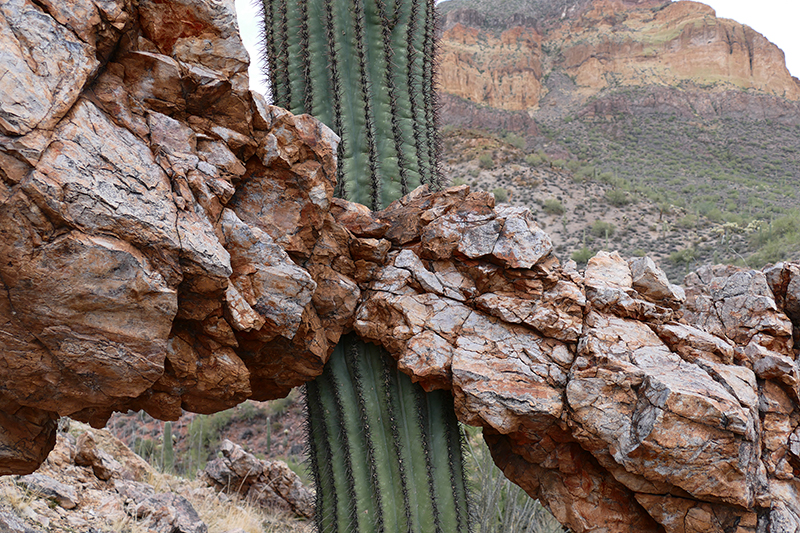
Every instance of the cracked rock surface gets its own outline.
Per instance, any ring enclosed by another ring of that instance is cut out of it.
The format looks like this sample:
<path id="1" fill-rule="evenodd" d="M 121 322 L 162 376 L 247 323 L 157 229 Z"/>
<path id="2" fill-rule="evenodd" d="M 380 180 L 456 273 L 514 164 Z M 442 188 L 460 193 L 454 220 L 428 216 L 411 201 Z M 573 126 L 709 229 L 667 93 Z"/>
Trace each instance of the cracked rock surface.
<path id="1" fill-rule="evenodd" d="M 600 253 L 582 273 L 553 257 L 551 240 L 524 209 L 495 206 L 493 196 L 461 186 L 433 193 L 422 187 L 378 213 L 333 197 L 338 137 L 312 117 L 290 115 L 247 89 L 247 56 L 238 38 L 232 2 L 211 0 L 75 0 L 68 2 L 13 0 L 0 6 L 0 69 L 9 73 L 0 81 L 0 418 L 0 473 L 30 473 L 55 445 L 55 420 L 64 415 L 101 427 L 114 410 L 142 409 L 162 420 L 177 419 L 183 410 L 211 414 L 250 399 L 275 399 L 318 375 L 342 333 L 351 330 L 389 350 L 401 369 L 427 389 L 450 389 L 460 421 L 482 427 L 495 459 L 506 475 L 548 506 L 573 531 L 763 532 L 800 530 L 800 380 L 795 343 L 800 317 L 800 264 L 777 264 L 761 272 L 732 267 L 703 267 L 677 288 L 647 257 L 627 261 L 615 253 Z"/>

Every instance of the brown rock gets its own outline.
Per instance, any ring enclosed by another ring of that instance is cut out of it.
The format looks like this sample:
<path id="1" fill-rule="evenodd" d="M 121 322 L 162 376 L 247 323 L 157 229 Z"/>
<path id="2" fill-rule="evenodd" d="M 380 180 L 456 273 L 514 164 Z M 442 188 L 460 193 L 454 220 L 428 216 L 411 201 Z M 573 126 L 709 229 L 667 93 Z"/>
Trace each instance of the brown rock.
<path id="1" fill-rule="evenodd" d="M 37 128 L 49 131 L 75 103 L 88 79 L 95 74 L 99 64 L 93 53 L 93 47 L 84 42 L 67 28 L 59 24 L 29 0 L 12 0 L 0 6 L 0 47 L 3 51 L 0 67 L 6 73 L 0 86 L 0 133 L 7 135 L 24 135 Z"/>
<path id="2" fill-rule="evenodd" d="M 221 457 L 209 462 L 201 475 L 208 485 L 219 491 L 239 494 L 253 504 L 269 508 L 275 508 L 291 512 L 301 517 L 310 518 L 314 515 L 314 494 L 303 486 L 298 476 L 281 461 L 268 461 L 260 460 L 245 451 L 239 446 L 226 439 L 220 446 Z"/>
<path id="3" fill-rule="evenodd" d="M 91 432 L 87 432 L 80 435 L 76 447 L 76 453 L 74 459 L 76 465 L 91 467 L 95 475 L 99 479 L 106 481 L 116 474 L 118 477 L 122 469 L 122 465 L 108 453 L 103 450 L 98 448 Z"/>
<path id="4" fill-rule="evenodd" d="M 28 407 L 23 407 L 4 400 L 0 404 L 0 461 L 0 471 L 9 474 L 28 474 L 34 471 L 45 459 L 55 444 L 56 439 L 57 417 L 54 413 Z"/>

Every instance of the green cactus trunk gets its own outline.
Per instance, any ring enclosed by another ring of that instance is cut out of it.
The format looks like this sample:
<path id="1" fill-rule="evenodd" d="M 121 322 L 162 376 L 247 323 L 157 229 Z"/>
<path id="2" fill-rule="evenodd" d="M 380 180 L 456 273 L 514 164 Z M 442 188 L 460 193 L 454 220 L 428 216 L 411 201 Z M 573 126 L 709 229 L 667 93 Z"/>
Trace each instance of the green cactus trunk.
<path id="1" fill-rule="evenodd" d="M 264 0 L 264 47 L 273 101 L 295 113 L 311 113 L 340 135 L 337 195 L 378 210 L 424 183 L 439 188 L 438 145 L 434 92 L 435 0 Z M 462 462 L 461 439 L 450 393 L 443 391 L 427 393 L 398 370 L 393 360 L 377 346 L 365 343 L 354 334 L 344 335 L 320 377 L 307 385 L 311 463 L 317 486 L 317 525 L 321 532 L 467 532 L 469 517 Z"/>
<path id="2" fill-rule="evenodd" d="M 175 457 L 173 445 L 173 441 L 171 427 L 171 422 L 168 421 L 164 423 L 163 432 L 162 455 L 162 470 L 166 473 L 173 473 L 174 469 Z"/>
<path id="3" fill-rule="evenodd" d="M 390 532 L 462 532 L 468 530 L 467 497 L 463 474 L 460 433 L 454 413 L 452 396 L 444 391 L 425 392 L 397 369 L 390 356 L 377 346 L 365 343 L 350 333 L 337 346 L 322 376 L 307 385 L 312 470 L 317 474 L 317 521 L 320 532 L 383 531 Z"/>
<path id="4" fill-rule="evenodd" d="M 264 46 L 269 68 L 269 79 L 274 102 L 296 114 L 308 112 L 340 134 L 339 157 L 339 196 L 377 210 L 424 183 L 438 185 L 439 175 L 436 158 L 438 139 L 436 123 L 434 81 L 434 0 L 264 0 Z"/>

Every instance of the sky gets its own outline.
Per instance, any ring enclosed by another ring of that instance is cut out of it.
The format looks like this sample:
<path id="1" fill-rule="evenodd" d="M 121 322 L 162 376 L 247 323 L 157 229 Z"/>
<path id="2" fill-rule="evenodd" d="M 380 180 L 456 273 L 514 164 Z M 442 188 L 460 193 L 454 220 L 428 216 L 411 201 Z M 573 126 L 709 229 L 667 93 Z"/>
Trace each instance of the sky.
<path id="1" fill-rule="evenodd" d="M 783 50 L 786 56 L 787 66 L 792 75 L 800 78 L 800 1 L 796 0 L 703 0 L 704 3 L 714 8 L 718 17 L 732 19 L 752 27 Z M 235 0 L 241 35 L 251 57 L 250 77 L 251 87 L 266 94 L 266 86 L 264 76 L 259 69 L 256 43 L 258 39 L 257 14 L 254 0 Z"/>

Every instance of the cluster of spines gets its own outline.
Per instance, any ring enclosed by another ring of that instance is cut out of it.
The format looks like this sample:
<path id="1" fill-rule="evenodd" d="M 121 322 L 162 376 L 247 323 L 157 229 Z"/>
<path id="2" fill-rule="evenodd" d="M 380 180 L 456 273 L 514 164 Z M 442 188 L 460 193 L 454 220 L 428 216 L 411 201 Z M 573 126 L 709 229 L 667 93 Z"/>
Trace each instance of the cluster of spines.
<path id="1" fill-rule="evenodd" d="M 264 0 L 265 27 L 263 48 L 268 58 L 270 85 L 275 103 L 295 113 L 309 113 L 317 117 L 340 135 L 338 195 L 378 210 L 423 182 L 438 187 L 436 108 L 434 88 L 435 0 Z"/>
<path id="2" fill-rule="evenodd" d="M 320 532 L 381 531 L 426 531 L 439 533 L 467 531 L 468 512 L 465 485 L 461 472 L 461 443 L 457 424 L 448 424 L 447 417 L 454 417 L 452 397 L 444 391 L 427 393 L 384 359 L 390 357 L 377 346 L 364 343 L 352 334 L 343 338 L 336 350 L 342 352 L 331 357 L 330 371 L 307 385 L 308 405 L 312 415 L 324 415 L 325 424 L 309 425 L 309 444 L 316 458 L 312 462 L 313 474 L 324 483 L 317 486 L 317 524 Z M 453 427 L 455 431 L 442 432 L 442 427 Z"/>

